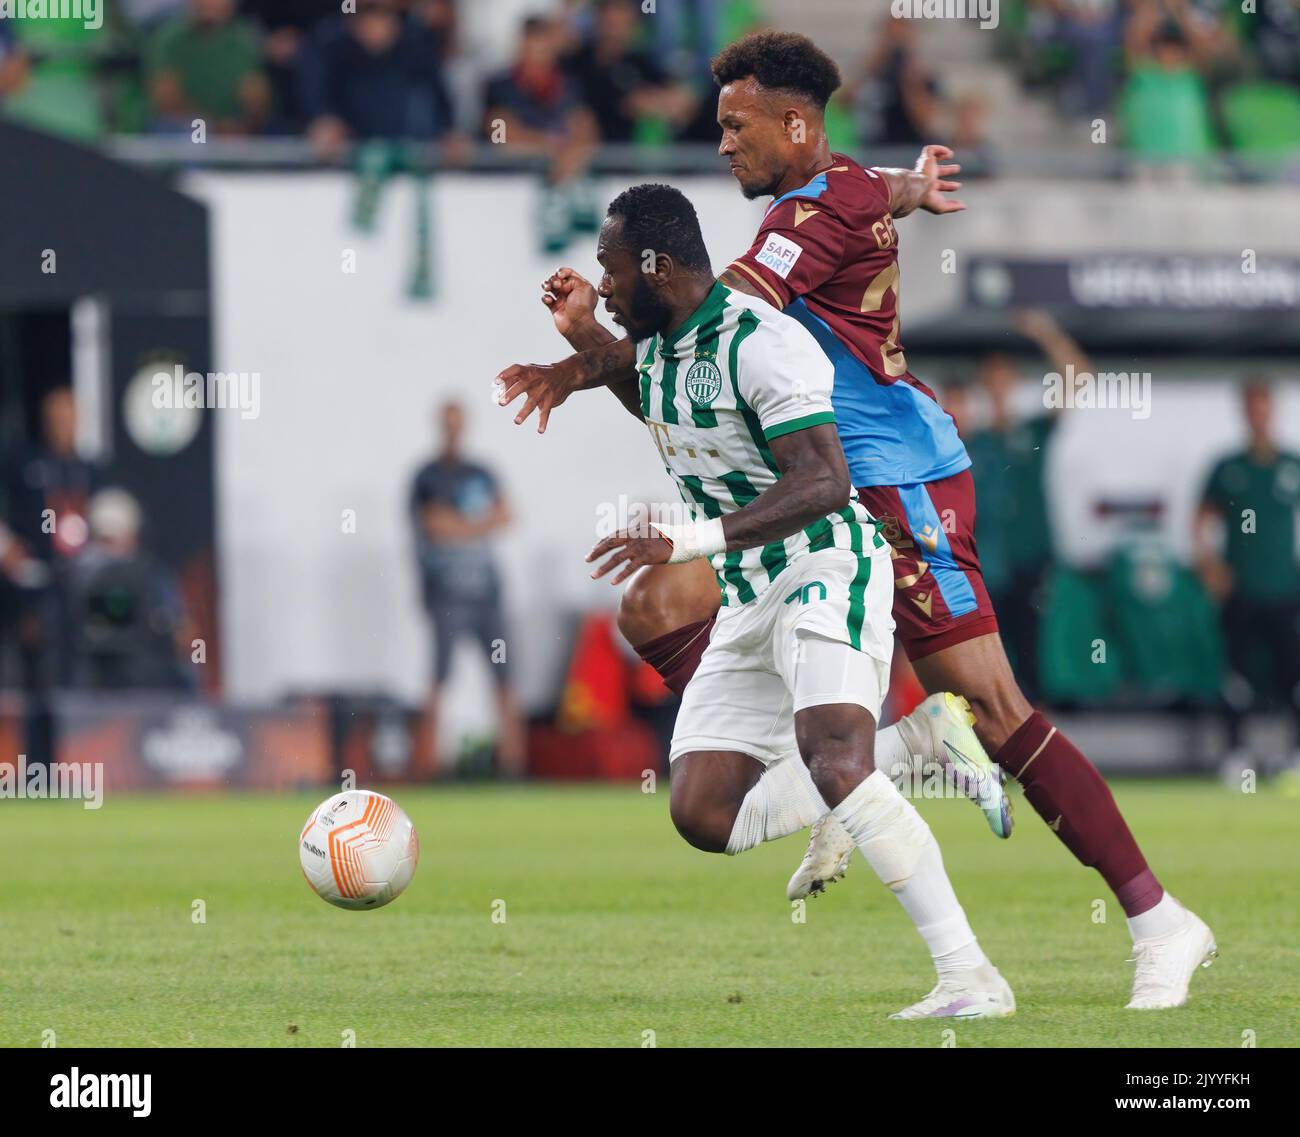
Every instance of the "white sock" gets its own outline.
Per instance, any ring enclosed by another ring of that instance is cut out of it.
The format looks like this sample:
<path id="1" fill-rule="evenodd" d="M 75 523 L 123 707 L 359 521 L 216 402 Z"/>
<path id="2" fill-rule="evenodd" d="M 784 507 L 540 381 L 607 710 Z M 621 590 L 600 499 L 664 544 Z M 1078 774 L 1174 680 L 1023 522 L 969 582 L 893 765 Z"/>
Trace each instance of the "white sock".
<path id="1" fill-rule="evenodd" d="M 877 731 L 875 739 L 874 762 L 876 769 L 884 773 L 901 789 L 910 787 L 914 776 L 922 773 L 924 764 L 930 756 L 931 742 L 929 731 L 905 718 L 887 728 Z"/>
<path id="2" fill-rule="evenodd" d="M 809 826 L 829 811 L 813 783 L 807 767 L 798 753 L 793 753 L 766 768 L 756 784 L 750 789 L 742 803 L 725 851 L 730 855 L 736 855 L 761 843 L 787 836 Z"/>
<path id="3" fill-rule="evenodd" d="M 748 793 L 738 814 L 726 851 L 730 856 L 746 851 L 764 841 L 775 840 L 799 831 L 829 812 L 815 787 L 806 765 L 798 754 L 792 754 L 765 769 L 759 780 Z M 901 788 L 910 788 L 914 774 L 919 774 L 930 756 L 931 742 L 930 731 L 906 718 L 876 733 L 874 765 Z"/>
<path id="4" fill-rule="evenodd" d="M 1136 916 L 1127 918 L 1127 925 L 1134 941 L 1163 936 L 1175 931 L 1182 926 L 1184 918 L 1184 908 L 1166 891 L 1159 902 L 1150 909 Z"/>
<path id="5" fill-rule="evenodd" d="M 875 771 L 854 789 L 833 811 L 880 879 L 895 893 L 925 942 L 941 972 L 976 967 L 987 962 L 946 875 L 940 850 L 926 822 L 880 769 Z"/>

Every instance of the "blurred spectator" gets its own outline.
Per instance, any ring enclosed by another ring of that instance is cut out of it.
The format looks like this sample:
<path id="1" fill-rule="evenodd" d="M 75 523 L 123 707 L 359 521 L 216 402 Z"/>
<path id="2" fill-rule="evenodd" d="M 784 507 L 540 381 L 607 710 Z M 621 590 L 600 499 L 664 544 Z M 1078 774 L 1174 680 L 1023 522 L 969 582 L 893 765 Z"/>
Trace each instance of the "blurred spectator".
<path id="1" fill-rule="evenodd" d="M 430 34 L 439 57 L 445 60 L 457 51 L 458 20 L 455 0 L 411 0 L 409 10 L 411 20 L 426 29 Z"/>
<path id="2" fill-rule="evenodd" d="M 552 20 L 533 16 L 523 23 L 517 59 L 512 67 L 488 80 L 484 95 L 484 134 L 489 140 L 524 155 L 544 157 L 547 161 L 547 178 L 540 205 L 539 229 L 544 252 L 558 252 L 567 246 L 575 230 L 595 228 L 599 214 L 590 198 L 590 189 L 581 182 L 598 139 L 598 129 L 592 112 L 582 103 L 579 85 L 565 73 L 560 64 L 562 29 Z"/>
<path id="3" fill-rule="evenodd" d="M 56 387 L 45 394 L 41 406 L 41 442 L 20 451 L 9 467 L 6 486 L 8 522 L 15 536 L 34 557 L 48 563 L 80 554 L 87 539 L 86 511 L 89 500 L 99 481 L 99 469 L 77 454 L 77 411 L 73 391 L 67 387 Z"/>
<path id="4" fill-rule="evenodd" d="M 976 486 L 976 540 L 986 583 L 998 617 L 1001 633 L 1029 699 L 1039 694 L 1039 625 L 1046 581 L 1054 556 L 1054 542 L 1046 492 L 1046 468 L 1060 410 L 1048 410 L 1025 419 L 1017 415 L 1012 402 L 1020 371 L 1011 357 L 998 353 L 981 360 L 979 379 L 989 401 L 989 427 L 966 439 Z M 1046 311 L 1028 310 L 1013 314 L 1015 329 L 1034 343 L 1062 377 L 1089 371 L 1091 364 L 1080 347 Z"/>
<path id="5" fill-rule="evenodd" d="M 573 0 L 492 0 L 491 4 L 478 0 L 459 0 L 458 15 L 465 52 L 473 58 L 488 76 L 510 67 L 517 54 L 520 27 L 530 18 L 564 20 L 568 9 L 575 7 Z"/>
<path id="6" fill-rule="evenodd" d="M 724 42 L 721 31 L 723 5 L 721 0 L 657 0 L 652 24 L 654 33 L 653 45 L 658 68 L 685 81 L 697 83 L 706 89 L 712 85 L 710 65 L 712 57 Z"/>
<path id="7" fill-rule="evenodd" d="M 181 14 L 187 6 L 188 0 L 120 0 L 121 11 L 128 24 L 137 29 L 149 29 L 167 19 Z"/>
<path id="8" fill-rule="evenodd" d="M 565 67 L 577 81 L 587 104 L 593 110 L 603 142 L 633 142 L 639 124 L 662 121 L 666 138 L 689 121 L 695 113 L 696 99 L 689 87 L 674 82 L 649 52 L 636 46 L 640 9 L 634 0 L 597 0 L 593 32 L 565 62 Z M 664 18 L 661 10 L 655 19 Z"/>
<path id="9" fill-rule="evenodd" d="M 968 92 L 957 98 L 953 106 L 952 145 L 965 154 L 967 161 L 972 153 L 984 147 L 987 141 L 986 134 L 988 111 L 988 104 L 984 97 L 975 92 Z"/>
<path id="10" fill-rule="evenodd" d="M 932 137 L 940 107 L 939 85 L 915 52 L 916 21 L 892 18 L 884 24 L 868 54 L 864 75 L 845 96 L 852 99 L 858 113 L 864 144 L 881 146 L 920 144 Z"/>
<path id="11" fill-rule="evenodd" d="M 27 18 L 19 18 L 13 5 L 9 6 L 10 18 L 0 18 L 0 92 L 6 116 L 41 131 L 84 141 L 98 140 L 106 130 L 99 70 L 101 59 L 112 51 L 115 35 L 111 11 L 100 13 L 104 21 L 99 28 L 90 28 L 79 18 L 60 19 L 55 11 L 47 18 L 33 6 Z"/>
<path id="12" fill-rule="evenodd" d="M 9 95 L 20 90 L 26 79 L 28 64 L 26 56 L 17 42 L 8 21 L 0 21 L 0 102 Z"/>
<path id="13" fill-rule="evenodd" d="M 404 20 L 394 0 L 359 0 L 356 15 L 339 17 L 320 25 L 302 53 L 301 94 L 303 107 L 310 121 L 309 135 L 320 156 L 336 159 L 350 139 L 441 139 L 450 135 L 455 117 L 444 77 L 438 41 L 427 23 Z"/>
<path id="14" fill-rule="evenodd" d="M 261 67 L 261 50 L 256 27 L 248 21 L 235 16 L 234 0 L 189 0 L 188 14 L 171 17 L 149 36 L 144 53 L 146 74 L 156 128 L 189 131 L 194 118 L 205 120 L 212 134 L 241 135 L 258 131 L 270 112 L 270 87 Z"/>
<path id="15" fill-rule="evenodd" d="M 299 133 L 305 125 L 305 114 L 300 110 L 297 80 L 303 46 L 315 25 L 339 12 L 339 0 L 241 0 L 240 12 L 256 22 L 262 32 L 261 45 L 263 66 L 272 90 L 275 120 L 272 129 Z"/>
<path id="16" fill-rule="evenodd" d="M 134 497 L 118 487 L 96 492 L 89 507 L 90 544 L 69 575 L 67 604 L 74 686 L 89 690 L 176 689 L 192 686 L 187 665 L 192 629 L 186 620 L 177 588 L 170 572 L 141 548 L 142 511 Z"/>
<path id="17" fill-rule="evenodd" d="M 41 441 L 18 451 L 5 473 L 5 506 L 9 540 L 3 556 L 8 576 L 3 587 L 3 623 L 16 633 L 24 688 L 43 689 L 67 676 L 67 642 L 60 592 L 69 567 L 84 550 L 88 536 L 87 513 L 89 501 L 100 480 L 99 468 L 77 455 L 77 413 L 72 389 L 60 386 L 47 392 L 41 404 Z"/>
<path id="18" fill-rule="evenodd" d="M 1011 404 L 1020 378 L 1016 360 L 1002 352 L 986 356 L 979 363 L 978 382 L 987 400 L 988 425 L 963 437 L 971 459 L 977 506 L 975 534 L 983 578 L 998 617 L 1002 637 L 1018 674 L 1031 691 L 1035 686 L 1031 672 L 1036 658 L 1035 619 L 1029 608 L 1033 597 L 1019 594 L 1023 586 L 1035 595 L 1040 582 L 1032 577 L 1032 555 L 1046 543 L 1050 555 L 1050 532 L 1044 532 L 1048 520 L 1031 507 L 1035 500 L 1030 488 L 1037 475 L 1031 463 L 1050 435 L 1050 415 L 1021 424 Z M 1029 528 L 1017 535 L 1012 519 L 1018 508 L 1029 518 Z M 1016 543 L 1016 563 L 1013 568 L 1012 542 Z"/>
<path id="19" fill-rule="evenodd" d="M 1128 146 L 1142 159 L 1158 163 L 1194 161 L 1208 155 L 1214 146 L 1205 73 L 1222 43 L 1218 31 L 1182 0 L 1137 0 L 1126 29 L 1125 49 L 1129 75 L 1123 97 L 1124 132 Z"/>
<path id="20" fill-rule="evenodd" d="M 1221 602 L 1221 626 L 1237 689 L 1226 692 L 1230 747 L 1235 751 L 1241 747 L 1241 723 L 1245 711 L 1263 707 L 1284 707 L 1294 721 L 1294 744 L 1300 749 L 1300 561 L 1296 546 L 1296 528 L 1300 518 L 1300 455 L 1282 450 L 1276 440 L 1274 397 L 1268 379 L 1256 376 L 1242 385 L 1242 408 L 1247 430 L 1247 447 L 1220 459 L 1207 479 L 1196 518 L 1194 533 L 1197 567 L 1209 591 Z M 1223 552 L 1216 550 L 1211 534 L 1216 520 L 1223 526 Z"/>
<path id="21" fill-rule="evenodd" d="M 498 753 L 500 771 L 514 776 L 524 773 L 524 736 L 522 720 L 510 685 L 501 583 L 489 539 L 510 523 L 509 510 L 497 481 L 488 469 L 465 459 L 462 451 L 465 417 L 461 405 L 449 402 L 440 409 L 441 448 L 436 458 L 419 469 L 412 483 L 409 501 L 425 606 L 431 620 L 434 636 L 435 667 L 434 682 L 427 706 L 426 730 L 435 772 L 439 766 L 436 751 L 439 702 L 449 676 L 456 641 L 467 635 L 476 640 L 490 662 L 497 689 L 500 730 Z"/>
<path id="22" fill-rule="evenodd" d="M 1106 112 L 1110 105 L 1123 37 L 1124 10 L 1121 0 L 1043 0 L 1041 6 L 1049 17 L 1047 37 L 1060 43 L 1068 53 L 1070 70 L 1062 102 L 1066 112 L 1095 116 Z"/>
<path id="23" fill-rule="evenodd" d="M 942 382 L 940 390 L 940 404 L 953 420 L 960 436 L 966 441 L 972 430 L 972 408 L 970 398 L 970 385 L 965 379 L 958 377 L 948 377 Z"/>
<path id="24" fill-rule="evenodd" d="M 1300 84 L 1300 3 L 1295 0 L 1257 0 L 1256 12 L 1248 18 L 1243 17 L 1240 24 L 1253 49 L 1263 75 L 1271 79 L 1292 84 Z"/>

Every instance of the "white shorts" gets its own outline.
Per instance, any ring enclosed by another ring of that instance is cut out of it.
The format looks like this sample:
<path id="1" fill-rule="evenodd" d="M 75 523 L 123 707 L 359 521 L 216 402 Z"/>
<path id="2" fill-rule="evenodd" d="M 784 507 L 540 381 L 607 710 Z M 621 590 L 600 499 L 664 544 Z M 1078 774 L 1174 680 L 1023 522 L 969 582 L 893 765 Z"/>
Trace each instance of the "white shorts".
<path id="1" fill-rule="evenodd" d="M 834 549 L 805 554 L 792 562 L 757 600 L 747 605 L 722 608 L 698 668 L 688 683 L 677 716 L 669 760 L 692 751 L 739 751 L 769 765 L 796 751 L 794 712 L 815 705 L 846 703 L 863 706 L 877 721 L 888 686 L 893 647 L 893 575 L 887 546 L 861 558 L 851 551 Z M 867 579 L 855 585 L 861 561 L 866 560 Z"/>

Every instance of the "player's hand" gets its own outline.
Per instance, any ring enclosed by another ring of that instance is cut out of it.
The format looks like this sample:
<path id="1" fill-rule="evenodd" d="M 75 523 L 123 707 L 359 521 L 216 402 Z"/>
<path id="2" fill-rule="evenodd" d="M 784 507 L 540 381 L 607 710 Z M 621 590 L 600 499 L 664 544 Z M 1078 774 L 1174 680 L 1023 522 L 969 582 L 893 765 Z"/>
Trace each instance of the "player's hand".
<path id="1" fill-rule="evenodd" d="M 944 194 L 956 192 L 963 184 L 950 179 L 961 170 L 961 165 L 947 161 L 955 155 L 952 149 L 944 145 L 932 144 L 923 147 L 914 169 L 928 179 L 929 187 L 920 200 L 919 208 L 935 214 L 944 214 L 965 210 L 965 204 L 958 199 L 945 197 Z"/>
<path id="2" fill-rule="evenodd" d="M 516 425 L 522 425 L 535 410 L 539 413 L 538 433 L 545 433 L 551 411 L 562 404 L 574 390 L 579 389 L 577 372 L 573 364 L 574 356 L 569 359 L 553 365 L 512 365 L 498 374 L 494 382 L 498 387 L 497 401 L 500 406 L 507 406 L 521 395 L 525 396 L 525 403 L 514 419 Z"/>
<path id="3" fill-rule="evenodd" d="M 599 579 L 622 565 L 621 571 L 609 582 L 613 585 L 621 584 L 642 566 L 667 564 L 674 548 L 671 542 L 660 536 L 639 536 L 627 530 L 621 530 L 597 543 L 586 557 L 588 564 L 608 554 L 614 554 L 592 572 L 592 579 Z"/>
<path id="4" fill-rule="evenodd" d="M 570 267 L 561 267 L 542 283 L 542 302 L 551 312 L 557 331 L 566 338 L 583 324 L 589 321 L 594 321 L 598 298 L 597 292 L 592 284 Z"/>

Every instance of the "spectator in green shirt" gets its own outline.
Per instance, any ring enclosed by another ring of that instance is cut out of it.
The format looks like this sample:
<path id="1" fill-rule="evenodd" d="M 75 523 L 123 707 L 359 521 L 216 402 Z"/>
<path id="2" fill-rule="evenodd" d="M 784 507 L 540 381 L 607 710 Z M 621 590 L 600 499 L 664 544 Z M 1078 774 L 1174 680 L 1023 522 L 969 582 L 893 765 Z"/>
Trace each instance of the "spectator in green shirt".
<path id="1" fill-rule="evenodd" d="M 1215 148 L 1207 77 L 1230 53 L 1232 41 L 1220 23 L 1184 0 L 1135 0 L 1125 31 L 1125 54 L 1130 75 L 1121 102 L 1127 146 L 1146 164 L 1179 166 L 1196 163 Z"/>
<path id="2" fill-rule="evenodd" d="M 144 52 L 146 77 L 156 123 L 160 129 L 182 129 L 189 132 L 195 119 L 203 119 L 209 132 L 216 135 L 241 135 L 256 132 L 267 118 L 270 108 L 270 87 L 261 67 L 261 51 L 256 26 L 235 15 L 235 0 L 190 0 L 187 13 L 164 22 L 148 39 Z"/>
<path id="3" fill-rule="evenodd" d="M 1011 401 L 1021 375 L 1015 359 L 997 352 L 982 359 L 978 377 L 990 404 L 990 425 L 966 439 L 979 505 L 976 521 L 976 540 L 986 583 L 999 620 L 1001 635 L 1031 701 L 1038 693 L 1038 633 L 1044 586 L 1054 557 L 1053 535 L 1046 494 L 1046 462 L 1059 411 L 1051 410 L 1025 418 L 1017 415 Z M 1041 350 L 1063 376 L 1071 366 L 1077 374 L 1092 367 L 1080 347 L 1046 311 L 1027 310 L 1014 313 L 1013 326 Z"/>
<path id="4" fill-rule="evenodd" d="M 1294 717 L 1296 743 L 1300 746 L 1300 562 L 1296 547 L 1297 515 L 1300 511 L 1300 455 L 1282 450 L 1274 435 L 1275 398 L 1268 380 L 1258 375 L 1242 385 L 1242 405 L 1248 436 L 1246 449 L 1225 456 L 1214 466 L 1203 491 L 1195 525 L 1196 565 L 1208 589 L 1221 603 L 1221 621 L 1228 658 L 1242 696 L 1227 691 L 1229 742 L 1234 751 L 1240 748 L 1242 718 L 1247 711 L 1264 706 L 1283 707 Z M 1224 538 L 1221 552 L 1212 538 L 1216 520 L 1222 524 Z"/>

